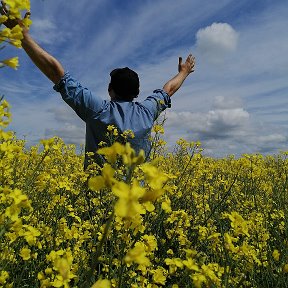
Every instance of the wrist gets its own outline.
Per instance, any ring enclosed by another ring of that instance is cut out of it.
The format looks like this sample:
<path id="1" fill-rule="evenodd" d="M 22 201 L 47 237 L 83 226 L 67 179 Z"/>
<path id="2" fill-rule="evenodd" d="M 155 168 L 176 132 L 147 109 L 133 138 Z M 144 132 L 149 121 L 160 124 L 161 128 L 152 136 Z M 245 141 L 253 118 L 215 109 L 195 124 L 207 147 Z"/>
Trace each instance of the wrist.
<path id="1" fill-rule="evenodd" d="M 185 78 L 189 75 L 189 72 L 184 70 L 180 70 L 182 71 L 179 71 L 179 75 L 180 75 Z"/>
<path id="2" fill-rule="evenodd" d="M 23 37 L 27 37 L 29 33 L 29 32 L 28 28 L 24 27 L 22 27 L 22 31 Z"/>
<path id="3" fill-rule="evenodd" d="M 22 44 L 28 41 L 29 41 L 30 35 L 29 34 L 29 30 L 27 28 L 23 28 L 22 32 L 23 38 L 21 40 Z"/>

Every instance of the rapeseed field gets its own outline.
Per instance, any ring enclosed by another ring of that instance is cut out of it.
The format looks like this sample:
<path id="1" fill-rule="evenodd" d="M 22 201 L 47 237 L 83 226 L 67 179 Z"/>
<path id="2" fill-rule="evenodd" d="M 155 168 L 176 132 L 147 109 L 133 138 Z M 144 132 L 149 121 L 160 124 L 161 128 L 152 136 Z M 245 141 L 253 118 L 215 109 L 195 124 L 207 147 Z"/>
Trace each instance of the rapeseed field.
<path id="1" fill-rule="evenodd" d="M 83 155 L 77 154 L 73 145 L 67 145 L 59 138 L 44 139 L 36 146 L 25 148 L 25 141 L 17 139 L 7 127 L 10 119 L 9 104 L 3 99 L 0 108 L 0 240 L 0 287 L 206 287 L 285 287 L 288 273 L 287 234 L 287 205 L 288 165 L 287 152 L 275 156 L 247 155 L 237 159 L 232 156 L 224 159 L 213 159 L 202 155 L 200 144 L 179 140 L 172 153 L 165 152 L 164 141 L 160 138 L 163 128 L 156 124 L 152 161 L 146 163 L 143 154 L 136 155 L 129 145 L 116 142 L 111 147 L 103 147 L 98 152 L 108 160 L 102 169 L 93 163 L 87 171 L 83 171 Z M 110 128 L 111 137 L 117 135 L 116 129 Z"/>

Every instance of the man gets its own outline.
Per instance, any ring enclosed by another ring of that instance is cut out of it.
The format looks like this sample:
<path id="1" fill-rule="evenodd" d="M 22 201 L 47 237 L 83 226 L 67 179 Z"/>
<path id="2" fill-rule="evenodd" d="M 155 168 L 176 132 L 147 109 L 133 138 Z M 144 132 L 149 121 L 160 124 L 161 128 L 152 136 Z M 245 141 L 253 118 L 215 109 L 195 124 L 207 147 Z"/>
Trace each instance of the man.
<path id="1" fill-rule="evenodd" d="M 137 73 L 127 67 L 115 69 L 110 73 L 111 81 L 108 87 L 108 92 L 110 96 L 110 100 L 103 100 L 98 96 L 93 95 L 88 89 L 84 87 L 64 69 L 60 62 L 38 45 L 31 37 L 27 28 L 22 25 L 22 20 L 8 20 L 4 23 L 7 27 L 11 28 L 18 24 L 23 27 L 23 33 L 22 46 L 28 55 L 38 68 L 55 84 L 54 89 L 61 94 L 63 99 L 77 114 L 86 124 L 86 139 L 85 152 L 91 152 L 95 153 L 98 148 L 99 143 L 106 140 L 107 125 L 114 125 L 122 133 L 126 130 L 132 130 L 135 137 L 130 139 L 131 146 L 138 152 L 143 149 L 147 157 L 151 148 L 151 144 L 149 138 L 151 131 L 154 122 L 162 111 L 171 106 L 171 102 L 170 98 L 180 87 L 189 74 L 194 72 L 195 59 L 190 53 L 184 64 L 179 56 L 178 72 L 176 76 L 171 79 L 160 89 L 154 90 L 152 95 L 148 97 L 142 102 L 132 102 L 139 95 L 139 79 Z M 8 11 L 2 1 L 2 15 L 8 15 Z M 96 162 L 101 162 L 100 158 L 96 154 Z M 87 167 L 88 160 L 85 156 L 85 167 Z M 25 17 L 30 15 L 28 12 Z"/>

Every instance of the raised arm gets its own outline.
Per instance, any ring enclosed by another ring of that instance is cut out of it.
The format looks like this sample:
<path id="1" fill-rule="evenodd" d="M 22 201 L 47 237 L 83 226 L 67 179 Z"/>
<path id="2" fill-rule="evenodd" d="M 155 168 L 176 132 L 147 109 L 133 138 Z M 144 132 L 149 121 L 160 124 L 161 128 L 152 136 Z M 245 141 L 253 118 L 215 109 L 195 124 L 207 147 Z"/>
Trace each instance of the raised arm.
<path id="1" fill-rule="evenodd" d="M 37 44 L 30 35 L 28 28 L 23 25 L 22 19 L 9 19 L 4 23 L 8 28 L 12 28 L 18 24 L 22 29 L 23 36 L 22 43 L 23 48 L 27 54 L 38 68 L 55 84 L 59 82 L 61 78 L 64 74 L 64 69 L 59 61 L 56 59 Z M 1 1 L 2 5 L 0 10 L 2 15 L 8 16 L 9 12 L 6 7 L 4 1 Z M 26 13 L 25 17 L 29 17 L 31 13 Z"/>
<path id="2" fill-rule="evenodd" d="M 64 69 L 60 62 L 55 58 L 38 45 L 29 34 L 28 31 L 23 32 L 22 47 L 37 67 L 55 84 L 57 84 L 63 76 L 64 74 Z"/>
<path id="3" fill-rule="evenodd" d="M 171 79 L 164 85 L 163 89 L 170 97 L 180 88 L 184 81 L 190 73 L 194 72 L 195 61 L 195 57 L 193 57 L 191 53 L 187 58 L 185 62 L 186 63 L 182 63 L 182 57 L 179 57 L 178 70 L 178 74 Z"/>

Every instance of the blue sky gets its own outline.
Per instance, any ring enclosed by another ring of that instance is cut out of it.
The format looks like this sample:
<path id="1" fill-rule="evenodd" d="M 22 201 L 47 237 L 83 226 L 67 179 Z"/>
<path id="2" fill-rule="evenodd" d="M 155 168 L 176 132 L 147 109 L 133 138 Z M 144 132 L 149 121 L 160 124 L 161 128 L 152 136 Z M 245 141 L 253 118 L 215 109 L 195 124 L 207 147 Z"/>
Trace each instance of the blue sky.
<path id="1" fill-rule="evenodd" d="M 274 154 L 281 150 L 287 150 L 288 128 L 288 0 L 221 0 L 215 1 L 209 0 L 137 0 L 133 1 L 99 0 L 90 1 L 62 0 L 31 0 L 32 21 L 31 34 L 40 45 L 59 60 L 67 70 L 85 86 L 104 99 L 108 99 L 107 87 L 109 82 L 109 73 L 114 68 L 127 66 L 137 71 L 141 82 L 139 101 L 143 100 L 155 89 L 160 88 L 177 73 L 178 56 L 185 58 L 191 52 L 196 58 L 196 70 L 172 98 L 172 107 L 166 113 L 165 138 L 171 148 L 180 137 L 190 141 L 201 141 L 205 154 L 214 157 L 222 157 L 232 154 L 239 156 L 244 153 Z M 42 138 L 48 138 L 56 135 L 62 137 L 66 143 L 84 144 L 85 125 L 53 89 L 53 85 L 31 62 L 23 50 L 6 47 L 1 53 L 1 59 L 19 54 L 20 66 L 17 71 L 7 68 L 0 70 L 0 92 L 12 105 L 13 121 L 9 128 L 14 130 L 19 138 L 25 138 L 29 144 L 36 144 Z"/>

